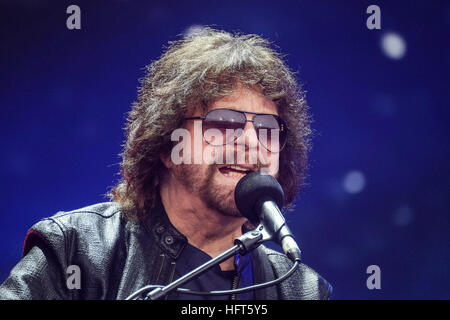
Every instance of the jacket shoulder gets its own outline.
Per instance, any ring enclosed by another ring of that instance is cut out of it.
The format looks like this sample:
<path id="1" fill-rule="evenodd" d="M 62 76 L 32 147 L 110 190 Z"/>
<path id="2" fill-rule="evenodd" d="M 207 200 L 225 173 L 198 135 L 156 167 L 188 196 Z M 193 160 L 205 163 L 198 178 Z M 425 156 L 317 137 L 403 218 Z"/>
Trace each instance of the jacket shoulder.
<path id="1" fill-rule="evenodd" d="M 49 217 L 43 219 L 32 226 L 27 233 L 23 249 L 23 255 L 26 255 L 29 250 L 35 245 L 41 243 L 59 249 L 66 251 L 67 255 L 72 248 L 74 244 L 83 244 L 88 245 L 87 240 L 92 245 L 112 245 L 123 221 L 121 217 L 120 204 L 113 202 L 104 202 L 69 211 L 61 211 Z"/>
<path id="2" fill-rule="evenodd" d="M 68 224 L 80 223 L 82 221 L 87 219 L 98 220 L 110 219 L 116 216 L 120 217 L 121 209 L 119 204 L 115 202 L 104 202 L 87 206 L 77 209 L 69 211 L 60 211 L 50 217 L 44 219 L 49 219 L 54 220 L 61 223 Z"/>
<path id="3" fill-rule="evenodd" d="M 0 286 L 0 296 L 22 299 L 36 298 L 41 299 L 102 299 L 113 297 L 116 291 L 112 290 L 108 291 L 110 287 L 116 288 L 120 279 L 114 282 L 114 270 L 121 270 L 124 252 L 124 241 L 118 241 L 123 239 L 127 229 L 127 225 L 121 217 L 120 205 L 113 202 L 97 204 L 66 212 L 59 212 L 52 216 L 41 220 L 31 227 L 26 236 L 21 261 L 14 267 L 4 285 Z M 66 285 L 68 266 L 77 266 L 79 271 L 81 270 L 81 290 L 72 290 Z"/>
<path id="4" fill-rule="evenodd" d="M 279 288 L 281 299 L 321 300 L 327 300 L 331 298 L 332 292 L 332 286 L 314 270 L 308 266 L 302 263 L 300 263 L 299 267 L 293 275 L 281 283 Z M 274 250 L 264 247 L 265 252 L 272 265 L 273 270 L 277 278 L 287 273 L 294 263 L 285 255 Z"/>

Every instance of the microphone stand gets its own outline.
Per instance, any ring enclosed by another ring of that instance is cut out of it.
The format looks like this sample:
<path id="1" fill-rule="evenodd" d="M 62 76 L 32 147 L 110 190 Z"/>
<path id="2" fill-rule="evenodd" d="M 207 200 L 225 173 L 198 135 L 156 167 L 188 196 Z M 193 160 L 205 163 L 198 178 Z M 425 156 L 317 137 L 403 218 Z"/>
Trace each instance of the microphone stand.
<path id="1" fill-rule="evenodd" d="M 162 288 L 157 288 L 148 293 L 144 299 L 145 300 L 156 300 L 166 295 L 170 292 L 176 289 L 185 283 L 199 276 L 214 266 L 228 259 L 238 253 L 244 255 L 258 247 L 263 242 L 272 238 L 266 231 L 263 224 L 261 224 L 254 230 L 246 233 L 234 241 L 235 245 L 218 256 L 201 265 L 183 276 Z"/>

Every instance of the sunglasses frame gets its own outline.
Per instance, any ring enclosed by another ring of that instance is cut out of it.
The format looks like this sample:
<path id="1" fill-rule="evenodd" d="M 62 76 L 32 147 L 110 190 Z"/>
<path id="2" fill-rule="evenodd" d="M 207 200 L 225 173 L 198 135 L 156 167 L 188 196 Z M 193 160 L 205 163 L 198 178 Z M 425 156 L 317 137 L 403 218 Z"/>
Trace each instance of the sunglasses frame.
<path id="1" fill-rule="evenodd" d="M 209 111 L 202 117 L 186 117 L 185 120 L 202 120 L 202 134 L 203 138 L 209 145 L 209 143 L 204 137 L 204 121 L 207 117 L 209 113 L 219 110 L 224 110 L 236 112 L 244 115 L 246 122 L 251 122 L 257 134 L 258 140 L 264 148 L 273 153 L 280 153 L 284 148 L 287 142 L 287 138 L 288 130 L 286 122 L 282 118 L 277 115 L 272 114 L 260 113 L 236 110 L 227 108 L 216 108 L 218 109 L 213 109 Z M 252 120 L 247 119 L 247 114 L 252 114 L 256 116 L 261 115 L 259 116 L 268 115 L 273 116 L 277 121 L 281 129 L 279 129 L 281 133 L 281 131 L 286 132 L 286 137 L 282 146 L 281 146 L 279 151 L 275 152 L 271 151 L 259 140 L 259 136 L 255 127 L 253 118 Z M 237 139 L 224 144 L 225 145 L 235 141 Z"/>

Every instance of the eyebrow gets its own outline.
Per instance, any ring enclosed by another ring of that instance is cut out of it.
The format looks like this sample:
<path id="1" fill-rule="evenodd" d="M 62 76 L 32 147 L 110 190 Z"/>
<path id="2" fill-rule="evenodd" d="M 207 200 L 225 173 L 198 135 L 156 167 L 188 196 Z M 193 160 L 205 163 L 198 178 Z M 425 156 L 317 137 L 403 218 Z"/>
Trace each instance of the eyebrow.
<path id="1" fill-rule="evenodd" d="M 272 100 L 273 101 L 275 101 L 285 97 L 286 95 L 286 93 L 284 92 L 278 92 L 280 93 L 275 93 L 271 95 L 265 96 L 268 98 Z"/>

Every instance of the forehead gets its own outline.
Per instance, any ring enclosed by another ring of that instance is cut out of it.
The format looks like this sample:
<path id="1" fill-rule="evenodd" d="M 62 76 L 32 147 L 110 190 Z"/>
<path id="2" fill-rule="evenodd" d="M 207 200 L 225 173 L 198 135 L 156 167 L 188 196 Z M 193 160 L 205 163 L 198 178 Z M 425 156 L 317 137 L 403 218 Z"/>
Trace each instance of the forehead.
<path id="1" fill-rule="evenodd" d="M 251 87 L 237 86 L 236 90 L 234 90 L 232 94 L 221 98 L 215 101 L 208 109 L 208 111 L 215 109 L 222 108 L 227 108 L 241 111 L 245 111 L 255 113 L 259 113 L 274 114 L 278 115 L 278 109 L 275 103 L 264 95 L 259 87 Z"/>

